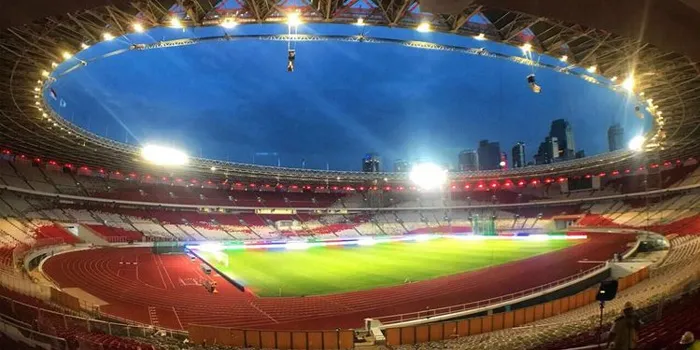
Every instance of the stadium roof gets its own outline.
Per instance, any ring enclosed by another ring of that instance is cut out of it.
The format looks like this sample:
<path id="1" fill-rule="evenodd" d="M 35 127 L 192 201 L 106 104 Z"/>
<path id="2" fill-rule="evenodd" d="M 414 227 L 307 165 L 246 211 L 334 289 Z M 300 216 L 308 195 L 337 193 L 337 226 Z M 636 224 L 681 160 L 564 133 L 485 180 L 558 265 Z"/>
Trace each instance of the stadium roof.
<path id="1" fill-rule="evenodd" d="M 136 170 L 150 168 L 139 159 L 138 150 L 133 146 L 106 139 L 79 128 L 60 118 L 46 119 L 43 104 L 35 99 L 37 83 L 43 81 L 42 71 L 51 69 L 52 62 L 61 62 L 63 51 L 79 51 L 82 43 L 98 42 L 107 27 L 116 36 L 130 31 L 135 20 L 147 26 L 167 25 L 172 16 L 179 16 L 185 25 L 217 25 L 225 18 L 233 18 L 240 23 L 282 22 L 289 11 L 300 11 L 305 22 L 355 23 L 359 17 L 367 24 L 414 28 L 423 21 L 429 21 L 433 30 L 463 35 L 485 35 L 488 39 L 518 46 L 528 41 L 536 51 L 557 57 L 566 55 L 571 63 L 583 67 L 596 66 L 598 72 L 608 77 L 625 77 L 634 72 L 638 88 L 663 114 L 657 114 L 651 136 L 655 137 L 646 153 L 647 159 L 658 162 L 687 158 L 698 154 L 700 131 L 700 88 L 699 71 L 695 61 L 700 55 L 700 41 L 692 39 L 700 30 L 700 7 L 692 0 L 647 1 L 646 6 L 631 0 L 620 0 L 613 3 L 598 0 L 600 7 L 592 7 L 590 3 L 547 0 L 532 2 L 502 0 L 450 1 L 454 6 L 436 7 L 437 1 L 424 1 L 422 10 L 433 8 L 446 12 L 434 14 L 419 11 L 418 2 L 411 0 L 281 0 L 225 0 L 214 5 L 201 1 L 117 1 L 89 0 L 56 2 L 23 1 L 4 5 L 0 20 L 0 145 L 27 156 L 55 159 L 75 164 L 117 169 Z M 188 167 L 187 173 L 205 173 L 210 176 L 212 167 L 231 176 L 319 181 L 364 181 L 385 178 L 405 180 L 406 174 L 379 174 L 276 168 L 194 158 Z M 603 171 L 615 166 L 621 167 L 638 158 L 630 152 L 622 151 L 578 160 L 515 170 L 452 174 L 456 177 L 475 176 L 486 178 L 550 175 Z M 483 20 L 478 24 L 468 20 L 479 15 Z"/>

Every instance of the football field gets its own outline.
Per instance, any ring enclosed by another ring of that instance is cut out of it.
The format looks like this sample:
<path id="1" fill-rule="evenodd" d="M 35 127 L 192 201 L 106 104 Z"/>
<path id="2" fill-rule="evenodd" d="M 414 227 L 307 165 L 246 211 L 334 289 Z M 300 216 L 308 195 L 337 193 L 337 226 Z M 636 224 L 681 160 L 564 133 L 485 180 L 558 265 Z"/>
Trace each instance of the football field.
<path id="1" fill-rule="evenodd" d="M 408 281 L 415 282 L 501 264 L 569 247 L 578 242 L 568 240 L 547 240 L 539 241 L 517 240 L 462 240 L 450 238 L 440 238 L 421 242 L 397 242 L 381 243 L 369 246 L 337 246 L 315 247 L 303 250 L 266 249 L 240 249 L 215 252 L 197 251 L 198 255 L 224 274 L 249 288 L 259 296 L 300 296 L 348 292 L 402 284 Z"/>

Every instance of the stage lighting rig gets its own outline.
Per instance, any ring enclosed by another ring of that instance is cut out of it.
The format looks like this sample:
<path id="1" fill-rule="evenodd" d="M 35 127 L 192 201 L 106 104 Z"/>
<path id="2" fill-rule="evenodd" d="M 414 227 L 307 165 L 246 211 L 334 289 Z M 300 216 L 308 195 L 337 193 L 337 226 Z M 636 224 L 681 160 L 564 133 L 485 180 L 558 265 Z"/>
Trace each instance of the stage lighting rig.
<path id="1" fill-rule="evenodd" d="M 536 81 L 535 76 L 534 74 L 529 74 L 526 79 L 528 84 L 530 87 L 530 88 L 534 93 L 539 94 L 541 91 L 541 86 L 538 85 Z"/>
<path id="2" fill-rule="evenodd" d="M 288 60 L 287 71 L 289 72 L 293 72 L 294 70 L 294 65 L 296 53 L 294 49 L 289 49 L 288 52 Z"/>

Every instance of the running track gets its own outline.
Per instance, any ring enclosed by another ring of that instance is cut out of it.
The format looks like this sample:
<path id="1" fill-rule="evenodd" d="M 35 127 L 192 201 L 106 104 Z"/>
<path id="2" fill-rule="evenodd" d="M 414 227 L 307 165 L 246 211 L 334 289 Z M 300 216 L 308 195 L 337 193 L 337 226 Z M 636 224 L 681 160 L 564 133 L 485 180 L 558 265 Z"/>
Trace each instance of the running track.
<path id="1" fill-rule="evenodd" d="M 108 303 L 101 308 L 103 312 L 144 323 L 182 330 L 190 323 L 241 328 L 298 330 L 348 328 L 362 327 L 364 318 L 368 317 L 410 312 L 486 299 L 527 289 L 569 276 L 593 266 L 578 262 L 582 260 L 607 260 L 616 252 L 624 251 L 628 243 L 634 240 L 634 235 L 602 234 L 589 233 L 589 239 L 585 242 L 566 249 L 495 267 L 405 285 L 332 295 L 278 298 L 274 297 L 260 298 L 248 293 L 240 292 L 218 275 L 211 277 L 218 283 L 220 294 L 210 294 L 202 286 L 191 284 L 204 278 L 199 261 L 192 262 L 184 255 L 155 255 L 147 248 L 105 248 L 61 254 L 48 259 L 43 266 L 44 271 L 62 288 L 78 287 Z"/>

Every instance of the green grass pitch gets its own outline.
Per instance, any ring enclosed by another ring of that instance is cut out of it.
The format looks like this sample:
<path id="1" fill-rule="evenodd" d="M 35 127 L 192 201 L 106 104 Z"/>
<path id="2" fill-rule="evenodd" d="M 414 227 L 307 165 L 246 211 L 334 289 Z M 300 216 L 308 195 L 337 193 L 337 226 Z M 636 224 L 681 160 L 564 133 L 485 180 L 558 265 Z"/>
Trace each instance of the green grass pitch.
<path id="1" fill-rule="evenodd" d="M 492 240 L 470 241 L 447 238 L 441 238 L 422 242 L 400 242 L 382 243 L 371 246 L 334 247 L 316 247 L 305 250 L 228 250 L 221 252 L 197 252 L 201 257 L 231 278 L 244 284 L 259 296 L 296 296 L 338 293 L 402 284 L 407 280 L 415 282 L 501 264 L 534 256 L 571 246 L 577 242 L 562 240 L 534 241 L 514 240 Z"/>

